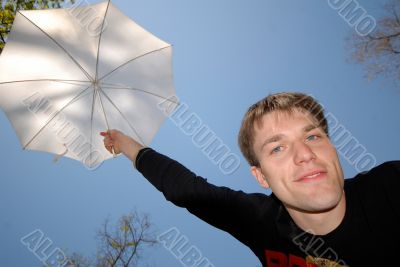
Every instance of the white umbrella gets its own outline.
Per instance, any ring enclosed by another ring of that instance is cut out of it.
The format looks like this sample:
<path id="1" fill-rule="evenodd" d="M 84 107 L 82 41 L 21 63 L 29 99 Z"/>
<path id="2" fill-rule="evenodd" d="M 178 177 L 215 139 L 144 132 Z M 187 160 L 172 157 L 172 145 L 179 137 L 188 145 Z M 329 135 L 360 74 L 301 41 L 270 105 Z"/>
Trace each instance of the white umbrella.
<path id="1" fill-rule="evenodd" d="M 108 1 L 93 5 L 81 6 L 77 5 L 61 9 L 18 11 L 12 29 L 0 58 L 0 106 L 5 112 L 13 126 L 24 149 L 43 151 L 65 156 L 83 162 L 86 167 L 93 169 L 112 156 L 105 150 L 99 132 L 109 129 L 119 129 L 132 137 L 145 146 L 149 145 L 167 115 L 177 106 L 172 71 L 172 46 L 158 38 L 141 27 L 124 14 Z"/>

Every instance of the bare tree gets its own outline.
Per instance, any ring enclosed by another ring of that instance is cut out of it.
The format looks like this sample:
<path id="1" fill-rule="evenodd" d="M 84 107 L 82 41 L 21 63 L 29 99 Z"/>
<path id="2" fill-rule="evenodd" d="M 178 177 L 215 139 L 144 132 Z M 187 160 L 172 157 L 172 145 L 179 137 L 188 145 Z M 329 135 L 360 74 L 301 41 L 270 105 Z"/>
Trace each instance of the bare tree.
<path id="1" fill-rule="evenodd" d="M 400 79 L 400 0 L 390 0 L 384 7 L 384 14 L 377 22 L 377 26 L 371 34 L 365 36 L 361 36 L 354 33 L 348 38 L 347 43 L 349 48 L 352 61 L 363 65 L 366 73 L 366 77 L 370 80 L 381 76 L 399 81 Z"/>
<path id="2" fill-rule="evenodd" d="M 151 225 L 147 215 L 139 215 L 136 211 L 129 214 L 122 216 L 119 221 L 117 226 L 110 232 L 107 219 L 104 224 L 103 229 L 98 232 L 98 236 L 100 240 L 100 245 L 97 256 L 97 260 L 96 267 L 111 267 L 118 266 L 125 267 L 136 266 L 139 259 L 143 251 L 144 247 L 152 246 L 156 244 L 157 242 L 155 235 L 151 230 Z"/>
<path id="3" fill-rule="evenodd" d="M 93 266 L 93 261 L 89 258 L 82 255 L 78 253 L 75 252 L 68 256 L 68 265 L 65 267 L 89 267 Z M 53 266 L 49 266 L 47 267 L 51 267 Z"/>
<path id="4" fill-rule="evenodd" d="M 79 253 L 74 253 L 67 255 L 68 259 L 67 264 L 63 263 L 62 266 L 67 267 L 137 267 L 143 252 L 150 247 L 157 244 L 156 233 L 152 230 L 152 226 L 147 215 L 138 213 L 136 210 L 126 215 L 123 215 L 119 220 L 116 225 L 110 227 L 109 219 L 106 219 L 101 229 L 97 232 L 98 246 L 96 256 L 93 258 L 84 256 Z M 47 265 L 44 267 L 52 267 L 51 265 Z"/>

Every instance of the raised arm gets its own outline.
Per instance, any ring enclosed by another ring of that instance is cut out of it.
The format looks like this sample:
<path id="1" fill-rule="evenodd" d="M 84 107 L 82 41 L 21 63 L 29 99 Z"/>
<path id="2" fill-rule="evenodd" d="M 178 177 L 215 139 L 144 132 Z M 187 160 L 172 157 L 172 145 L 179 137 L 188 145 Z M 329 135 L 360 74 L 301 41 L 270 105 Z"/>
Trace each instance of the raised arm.
<path id="1" fill-rule="evenodd" d="M 255 225 L 262 227 L 272 228 L 272 225 L 267 225 L 264 221 L 266 213 L 271 211 L 272 199 L 264 194 L 248 194 L 241 191 L 236 191 L 226 187 L 216 186 L 207 182 L 207 180 L 195 174 L 178 162 L 149 148 L 145 148 L 136 142 L 131 138 L 116 130 L 112 130 L 107 133 L 100 134 L 104 137 L 104 143 L 108 151 L 112 152 L 113 146 L 115 153 L 122 153 L 134 162 L 139 172 L 154 186 L 163 193 L 166 199 L 178 206 L 183 207 L 196 216 L 208 223 L 216 227 L 228 232 L 247 245 L 253 247 L 258 234 Z"/>

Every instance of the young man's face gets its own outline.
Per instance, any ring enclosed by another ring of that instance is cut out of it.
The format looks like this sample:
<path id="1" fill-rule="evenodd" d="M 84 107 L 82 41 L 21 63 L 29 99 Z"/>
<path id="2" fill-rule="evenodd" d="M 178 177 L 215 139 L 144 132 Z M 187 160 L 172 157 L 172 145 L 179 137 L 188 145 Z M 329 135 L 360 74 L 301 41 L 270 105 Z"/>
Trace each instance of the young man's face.
<path id="1" fill-rule="evenodd" d="M 310 114 L 296 111 L 290 114 L 277 111 L 262 116 L 261 124 L 255 124 L 255 135 L 254 150 L 261 167 L 252 167 L 252 173 L 263 187 L 271 188 L 274 193 L 284 204 L 287 208 L 299 211 L 314 212 L 326 211 L 335 207 L 342 198 L 344 181 L 342 169 L 335 149 L 321 127 L 317 127 L 318 123 Z"/>

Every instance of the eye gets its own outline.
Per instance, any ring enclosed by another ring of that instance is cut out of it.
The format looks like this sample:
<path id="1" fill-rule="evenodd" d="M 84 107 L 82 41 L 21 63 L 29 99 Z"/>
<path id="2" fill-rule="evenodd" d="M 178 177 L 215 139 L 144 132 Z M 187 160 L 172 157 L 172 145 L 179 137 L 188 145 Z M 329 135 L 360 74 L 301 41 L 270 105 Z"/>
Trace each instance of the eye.
<path id="1" fill-rule="evenodd" d="M 281 152 L 283 150 L 283 146 L 278 146 L 276 147 L 271 150 L 271 154 L 275 154 Z"/>
<path id="2" fill-rule="evenodd" d="M 314 141 L 320 138 L 319 137 L 318 135 L 311 135 L 306 138 L 308 141 Z"/>

